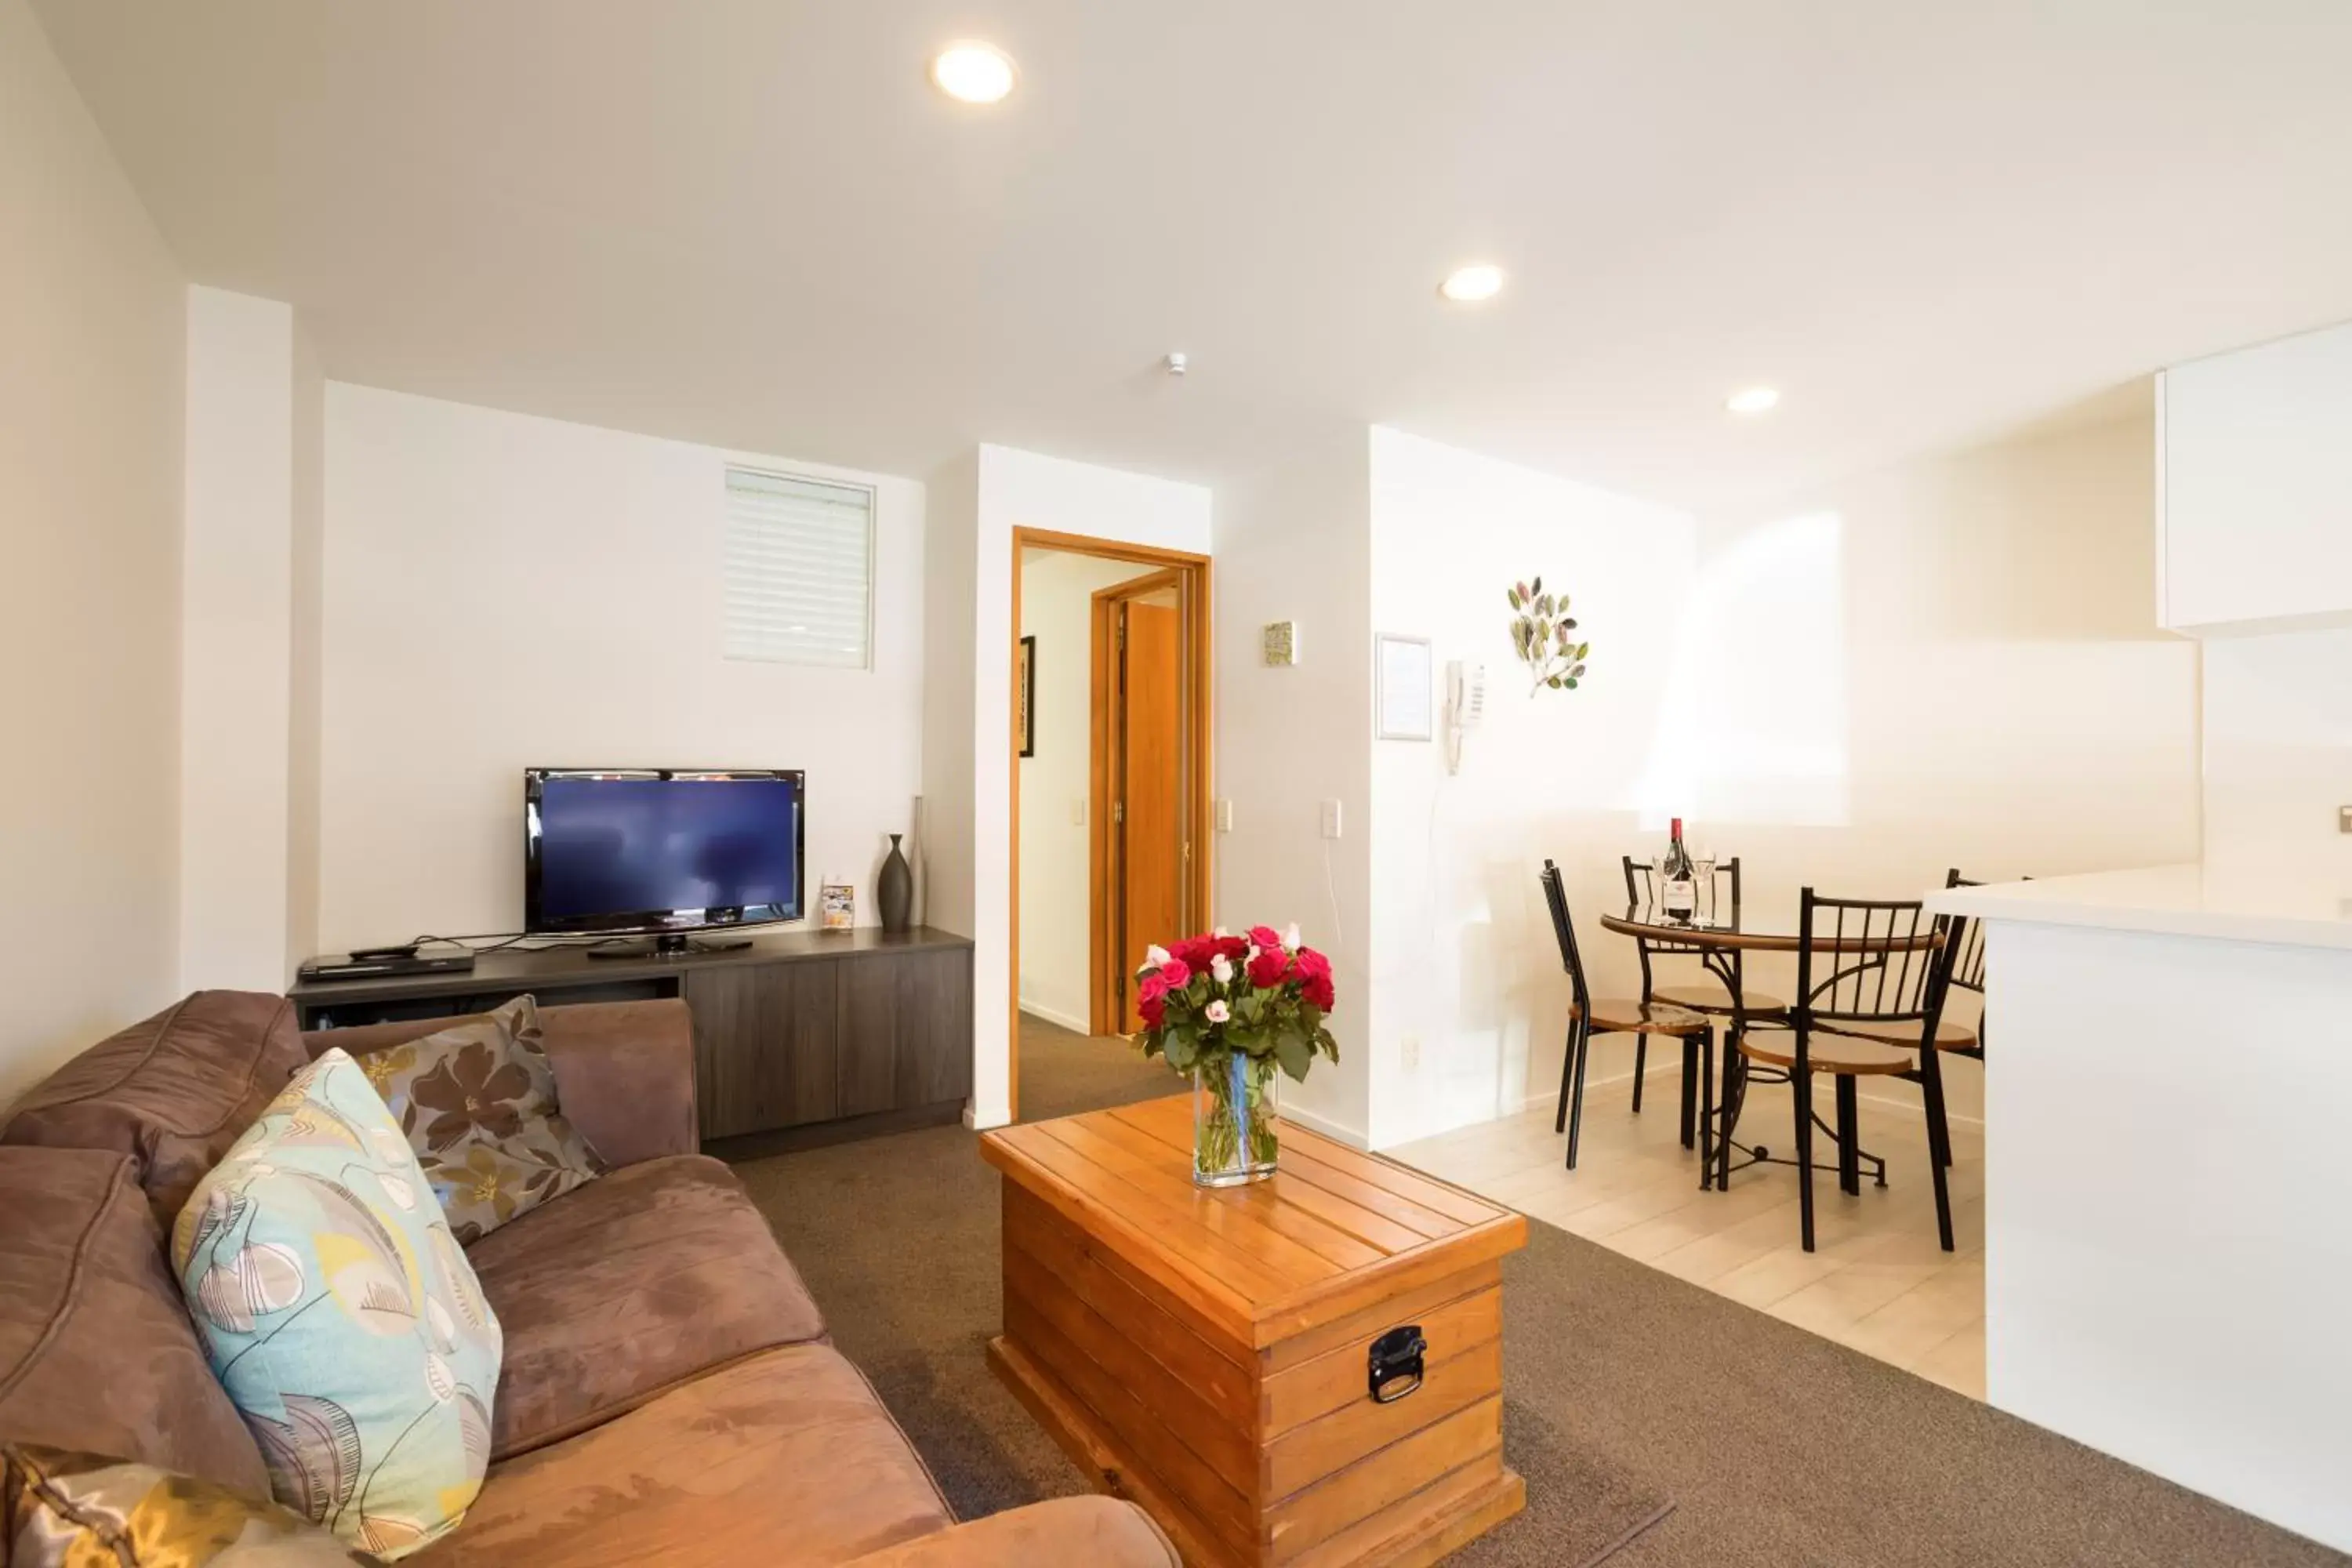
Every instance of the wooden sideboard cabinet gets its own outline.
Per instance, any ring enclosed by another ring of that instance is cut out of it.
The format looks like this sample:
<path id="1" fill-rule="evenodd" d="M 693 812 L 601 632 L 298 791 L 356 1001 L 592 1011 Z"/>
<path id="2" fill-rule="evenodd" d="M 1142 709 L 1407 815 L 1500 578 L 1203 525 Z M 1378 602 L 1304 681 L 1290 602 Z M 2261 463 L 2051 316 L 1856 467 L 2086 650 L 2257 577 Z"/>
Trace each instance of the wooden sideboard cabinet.
<path id="1" fill-rule="evenodd" d="M 592 960 L 581 947 L 485 954 L 471 973 L 304 984 L 290 992 L 306 1028 L 467 1014 L 529 992 L 544 1005 L 683 996 L 693 1016 L 700 1131 L 714 1154 L 740 1156 L 959 1119 L 971 1090 L 972 1014 L 971 944 L 965 938 L 925 928 L 895 936 L 874 930 L 771 937 L 733 952 Z"/>
<path id="2" fill-rule="evenodd" d="M 904 950 L 876 949 L 798 962 L 708 968 L 686 973 L 683 993 L 694 1014 L 703 1135 L 717 1140 L 843 1120 L 951 1108 L 959 1115 L 971 1086 L 971 948 L 959 945 Z"/>

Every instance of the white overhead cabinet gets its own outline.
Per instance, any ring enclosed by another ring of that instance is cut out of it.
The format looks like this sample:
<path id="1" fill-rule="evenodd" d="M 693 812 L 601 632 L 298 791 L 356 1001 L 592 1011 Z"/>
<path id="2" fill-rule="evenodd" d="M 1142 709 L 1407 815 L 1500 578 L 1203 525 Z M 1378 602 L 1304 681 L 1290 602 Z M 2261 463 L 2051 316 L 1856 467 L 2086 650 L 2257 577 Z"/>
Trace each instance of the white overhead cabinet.
<path id="1" fill-rule="evenodd" d="M 2195 635 L 2226 635 L 2352 624 L 2352 323 L 2174 366 L 2159 374 L 2158 620 L 2165 627 Z"/>

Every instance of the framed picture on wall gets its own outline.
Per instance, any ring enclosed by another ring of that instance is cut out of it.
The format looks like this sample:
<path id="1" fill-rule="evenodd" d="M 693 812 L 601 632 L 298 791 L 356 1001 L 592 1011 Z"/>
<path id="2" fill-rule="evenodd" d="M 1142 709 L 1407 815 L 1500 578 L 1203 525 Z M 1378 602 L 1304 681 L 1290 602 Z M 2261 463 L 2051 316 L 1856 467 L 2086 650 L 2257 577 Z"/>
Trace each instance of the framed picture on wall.
<path id="1" fill-rule="evenodd" d="M 1017 664 L 1016 714 L 1019 756 L 1026 758 L 1034 756 L 1034 636 L 1024 636 L 1020 638 Z"/>
<path id="2" fill-rule="evenodd" d="M 1427 742 L 1433 739 L 1433 668 L 1431 643 L 1426 638 L 1391 634 L 1376 635 L 1376 739 Z"/>

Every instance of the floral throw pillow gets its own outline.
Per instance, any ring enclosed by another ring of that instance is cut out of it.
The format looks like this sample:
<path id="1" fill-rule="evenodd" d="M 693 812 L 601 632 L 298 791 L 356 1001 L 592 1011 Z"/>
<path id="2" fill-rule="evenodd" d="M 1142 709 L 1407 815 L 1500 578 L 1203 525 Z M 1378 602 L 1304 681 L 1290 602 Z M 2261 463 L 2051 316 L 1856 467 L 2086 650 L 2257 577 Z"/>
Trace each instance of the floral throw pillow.
<path id="1" fill-rule="evenodd" d="M 0 1458 L 0 1561 L 15 1568 L 342 1568 L 380 1563 L 374 1556 L 356 1552 L 278 1503 L 250 1500 L 219 1486 L 125 1459 L 10 1444 Z"/>
<path id="2" fill-rule="evenodd" d="M 490 1406 L 502 1361 L 502 1333 L 477 1278 L 434 1201 L 414 1153 L 365 1076 L 344 1051 L 331 1049 L 295 1077 L 197 1187 L 173 1225 L 171 1261 L 210 1365 L 260 1447 L 276 1499 L 348 1544 L 393 1560 L 422 1547 L 457 1524 L 480 1488 L 490 1449 Z"/>
<path id="3" fill-rule="evenodd" d="M 412 1043 L 369 1055 L 362 1063 L 413 1147 L 459 1243 L 466 1245 L 541 1204 L 582 1185 L 606 1168 L 574 1127 L 561 1114 L 554 1076 L 544 1051 L 535 1000 L 527 994 Z"/>

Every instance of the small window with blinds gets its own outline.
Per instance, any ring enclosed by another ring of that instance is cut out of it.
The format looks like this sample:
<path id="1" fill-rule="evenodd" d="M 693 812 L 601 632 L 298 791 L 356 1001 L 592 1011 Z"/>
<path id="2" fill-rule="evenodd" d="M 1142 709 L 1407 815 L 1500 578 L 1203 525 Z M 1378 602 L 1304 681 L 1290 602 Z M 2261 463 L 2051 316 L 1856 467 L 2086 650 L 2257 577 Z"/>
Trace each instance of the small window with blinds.
<path id="1" fill-rule="evenodd" d="M 871 664 L 874 492 L 870 489 L 730 467 L 726 471 L 727 519 L 724 554 L 724 656 L 730 659 L 868 669 Z"/>

